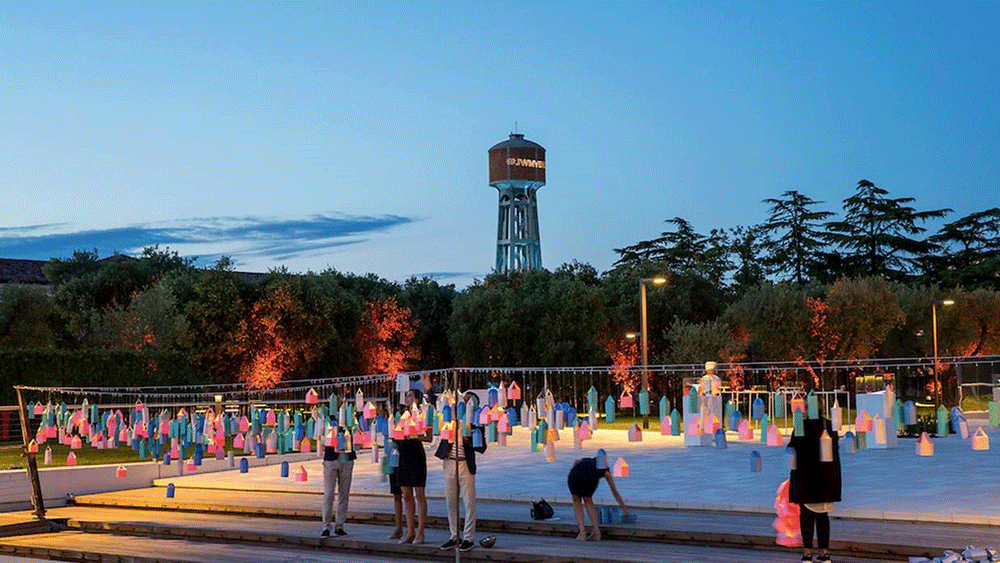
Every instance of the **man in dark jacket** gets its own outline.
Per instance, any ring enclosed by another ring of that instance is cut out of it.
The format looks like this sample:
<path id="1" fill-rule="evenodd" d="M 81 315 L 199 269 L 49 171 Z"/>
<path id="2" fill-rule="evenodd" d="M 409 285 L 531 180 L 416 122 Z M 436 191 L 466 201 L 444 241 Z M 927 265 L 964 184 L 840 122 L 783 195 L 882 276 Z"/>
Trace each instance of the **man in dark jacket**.
<path id="1" fill-rule="evenodd" d="M 470 550 L 475 546 L 476 508 L 475 491 L 476 453 L 484 453 L 487 448 L 483 426 L 472 425 L 470 434 L 480 446 L 473 447 L 473 438 L 462 437 L 462 448 L 454 448 L 451 441 L 442 439 L 434 456 L 443 460 L 443 470 L 450 532 L 452 537 L 441 546 L 442 550 L 453 549 L 457 544 L 462 552 Z M 459 491 L 461 493 L 465 511 L 465 523 L 460 544 L 459 539 L 457 505 Z M 467 400 L 476 396 L 468 391 L 462 399 Z M 455 435 L 461 436 L 461 422 L 459 422 Z"/>
<path id="2" fill-rule="evenodd" d="M 830 531 L 830 513 L 833 509 L 833 503 L 841 501 L 842 488 L 838 436 L 826 418 L 804 420 L 803 436 L 793 436 L 788 446 L 794 453 L 794 465 L 790 472 L 789 489 L 789 501 L 800 504 L 800 524 L 803 543 L 803 561 L 812 561 L 812 543 L 814 527 L 817 536 L 819 552 L 817 561 L 826 563 L 830 560 L 828 554 Z"/>
<path id="3" fill-rule="evenodd" d="M 353 473 L 354 461 L 357 456 L 351 444 L 345 443 L 343 449 L 339 449 L 328 445 L 324 445 L 324 456 L 323 467 L 324 489 L 322 504 L 323 529 L 321 537 L 329 537 L 331 533 L 331 524 L 333 524 L 333 501 L 336 494 L 337 503 L 334 533 L 338 536 L 346 536 L 344 525 L 348 509 L 350 491 Z M 349 434 L 345 434 L 345 421 L 336 420 L 340 413 L 331 413 L 328 432 L 332 431 L 333 440 L 336 445 L 338 438 L 338 434 L 343 435 L 346 442 L 351 439 Z M 341 396 L 341 401 L 346 399 Z"/>

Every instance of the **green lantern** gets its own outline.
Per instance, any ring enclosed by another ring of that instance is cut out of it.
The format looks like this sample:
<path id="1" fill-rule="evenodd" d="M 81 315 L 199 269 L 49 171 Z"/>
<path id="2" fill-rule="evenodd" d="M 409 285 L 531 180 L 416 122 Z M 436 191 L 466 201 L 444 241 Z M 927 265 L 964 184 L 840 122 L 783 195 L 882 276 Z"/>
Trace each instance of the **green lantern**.
<path id="1" fill-rule="evenodd" d="M 639 391 L 639 409 L 640 415 L 647 416 L 650 414 L 650 401 L 649 392 L 644 388 Z"/>
<path id="2" fill-rule="evenodd" d="M 609 424 L 613 423 L 615 419 L 615 403 L 614 398 L 610 396 L 606 399 L 605 403 L 606 419 Z"/>

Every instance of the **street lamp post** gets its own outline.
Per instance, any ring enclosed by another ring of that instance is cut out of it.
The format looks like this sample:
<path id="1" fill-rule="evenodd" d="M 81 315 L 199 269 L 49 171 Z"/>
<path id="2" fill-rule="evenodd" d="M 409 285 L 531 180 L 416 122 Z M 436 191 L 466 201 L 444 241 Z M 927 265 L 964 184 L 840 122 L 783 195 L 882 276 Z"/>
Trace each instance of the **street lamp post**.
<path id="1" fill-rule="evenodd" d="M 647 326 L 646 282 L 650 282 L 656 285 L 662 285 L 666 283 L 666 277 L 660 276 L 651 278 L 643 278 L 640 280 L 641 312 L 641 342 L 643 371 L 642 376 L 642 386 L 647 392 L 649 391 L 648 380 L 648 349 Z M 649 416 L 647 414 L 643 416 L 643 429 L 649 429 Z"/>
<path id="2" fill-rule="evenodd" d="M 932 329 L 933 337 L 934 359 L 935 396 L 935 413 L 941 406 L 942 397 L 939 374 L 940 366 L 938 351 L 937 324 L 937 315 L 936 313 L 938 300 L 932 303 Z M 951 306 L 955 304 L 954 299 L 945 299 L 940 301 L 943 306 Z"/>

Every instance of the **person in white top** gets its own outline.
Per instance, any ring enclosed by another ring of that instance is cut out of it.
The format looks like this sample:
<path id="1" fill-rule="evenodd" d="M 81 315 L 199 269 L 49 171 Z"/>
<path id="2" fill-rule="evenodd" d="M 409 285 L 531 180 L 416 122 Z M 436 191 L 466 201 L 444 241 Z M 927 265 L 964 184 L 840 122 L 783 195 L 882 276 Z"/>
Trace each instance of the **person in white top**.
<path id="1" fill-rule="evenodd" d="M 705 363 L 705 373 L 700 381 L 699 391 L 701 395 L 721 395 L 721 380 L 715 373 L 717 367 L 717 363 L 713 361 L 709 361 Z"/>

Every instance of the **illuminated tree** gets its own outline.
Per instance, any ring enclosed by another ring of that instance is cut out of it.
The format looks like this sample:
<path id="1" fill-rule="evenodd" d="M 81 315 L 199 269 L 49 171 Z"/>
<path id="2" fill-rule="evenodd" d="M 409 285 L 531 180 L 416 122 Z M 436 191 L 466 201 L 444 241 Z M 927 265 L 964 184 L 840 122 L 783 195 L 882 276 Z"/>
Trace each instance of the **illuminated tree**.
<path id="1" fill-rule="evenodd" d="M 357 333 L 358 351 L 360 355 L 363 372 L 371 374 L 387 373 L 392 374 L 406 371 L 415 360 L 418 352 L 416 345 L 417 323 L 409 309 L 399 305 L 395 297 L 368 301 L 364 306 Z"/>

